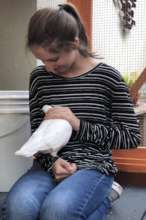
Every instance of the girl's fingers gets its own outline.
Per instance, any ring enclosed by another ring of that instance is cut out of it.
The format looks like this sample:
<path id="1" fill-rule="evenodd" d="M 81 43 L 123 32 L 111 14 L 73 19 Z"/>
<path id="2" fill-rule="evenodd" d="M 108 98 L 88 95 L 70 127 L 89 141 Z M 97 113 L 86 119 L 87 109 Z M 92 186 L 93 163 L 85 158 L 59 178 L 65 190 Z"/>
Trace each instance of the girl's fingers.
<path id="1" fill-rule="evenodd" d="M 66 175 L 54 175 L 56 181 L 62 180 L 70 175 L 68 174 Z"/>

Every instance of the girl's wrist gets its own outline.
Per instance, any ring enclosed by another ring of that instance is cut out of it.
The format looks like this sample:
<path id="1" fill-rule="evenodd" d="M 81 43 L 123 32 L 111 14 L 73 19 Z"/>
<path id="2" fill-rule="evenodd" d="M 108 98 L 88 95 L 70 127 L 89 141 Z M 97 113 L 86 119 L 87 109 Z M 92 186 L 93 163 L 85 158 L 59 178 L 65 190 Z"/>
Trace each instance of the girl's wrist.
<path id="1" fill-rule="evenodd" d="M 73 122 L 74 123 L 71 123 L 73 128 L 76 132 L 79 131 L 80 127 L 80 119 L 76 118 Z"/>

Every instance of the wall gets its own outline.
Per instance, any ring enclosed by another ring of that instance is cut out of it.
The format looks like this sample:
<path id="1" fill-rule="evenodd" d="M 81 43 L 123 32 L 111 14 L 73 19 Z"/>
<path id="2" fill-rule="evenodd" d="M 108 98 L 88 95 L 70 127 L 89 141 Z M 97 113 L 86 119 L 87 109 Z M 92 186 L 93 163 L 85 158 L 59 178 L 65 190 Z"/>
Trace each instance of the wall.
<path id="1" fill-rule="evenodd" d="M 50 7 L 55 7 L 59 4 L 61 4 L 67 1 L 65 0 L 37 0 L 37 8 Z"/>
<path id="2" fill-rule="evenodd" d="M 135 13 L 136 26 L 132 28 L 131 32 L 124 38 L 121 37 L 121 32 L 119 24 L 119 17 L 118 12 L 113 3 L 113 0 L 109 1 L 97 0 L 93 0 L 93 46 L 96 51 L 97 51 L 105 58 L 104 61 L 110 64 L 119 69 L 122 73 L 127 72 L 140 71 L 145 67 L 146 63 L 146 24 L 145 26 L 146 20 L 146 0 L 137 1 L 137 5 Z"/>
<path id="3" fill-rule="evenodd" d="M 29 169 L 32 163 L 32 158 L 26 158 L 14 155 L 14 152 L 20 148 L 26 141 L 30 135 L 30 130 L 28 102 L 28 91 L 0 91 L 0 192 L 5 192 L 9 191 L 11 187 L 18 178 Z"/>
<path id="4" fill-rule="evenodd" d="M 28 89 L 28 82 L 29 74 L 34 66 L 36 65 L 35 62 L 30 53 L 26 52 L 25 47 L 25 43 L 27 28 L 28 21 L 31 15 L 36 9 L 36 0 L 23 1 L 17 0 L 10 1 L 12 0 L 0 0 L 0 13 L 1 17 L 0 22 L 0 49 L 1 53 L 0 64 L 0 90 L 23 90 Z"/>

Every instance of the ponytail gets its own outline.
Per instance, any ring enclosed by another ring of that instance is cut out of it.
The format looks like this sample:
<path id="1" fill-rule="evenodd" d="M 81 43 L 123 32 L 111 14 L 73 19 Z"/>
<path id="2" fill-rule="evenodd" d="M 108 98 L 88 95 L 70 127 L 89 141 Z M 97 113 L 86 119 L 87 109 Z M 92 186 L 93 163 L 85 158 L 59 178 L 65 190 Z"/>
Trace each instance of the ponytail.
<path id="1" fill-rule="evenodd" d="M 77 23 L 79 31 L 79 38 L 81 42 L 82 42 L 84 46 L 88 46 L 88 38 L 83 24 L 81 20 L 81 18 L 78 12 L 77 11 L 77 10 L 73 5 L 69 4 L 61 4 L 59 5 L 60 9 L 62 9 L 66 11 L 66 12 L 73 16 Z"/>

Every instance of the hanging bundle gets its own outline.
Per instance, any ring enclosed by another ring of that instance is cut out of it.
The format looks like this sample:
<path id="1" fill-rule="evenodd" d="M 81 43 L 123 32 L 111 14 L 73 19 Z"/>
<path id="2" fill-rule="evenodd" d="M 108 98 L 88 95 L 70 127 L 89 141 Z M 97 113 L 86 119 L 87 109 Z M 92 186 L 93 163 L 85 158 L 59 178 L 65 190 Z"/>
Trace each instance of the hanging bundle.
<path id="1" fill-rule="evenodd" d="M 136 0 L 113 0 L 116 7 L 117 6 L 118 8 L 122 26 L 123 27 L 123 31 L 131 30 L 132 28 L 136 23 L 134 19 L 134 8 L 136 8 Z"/>

